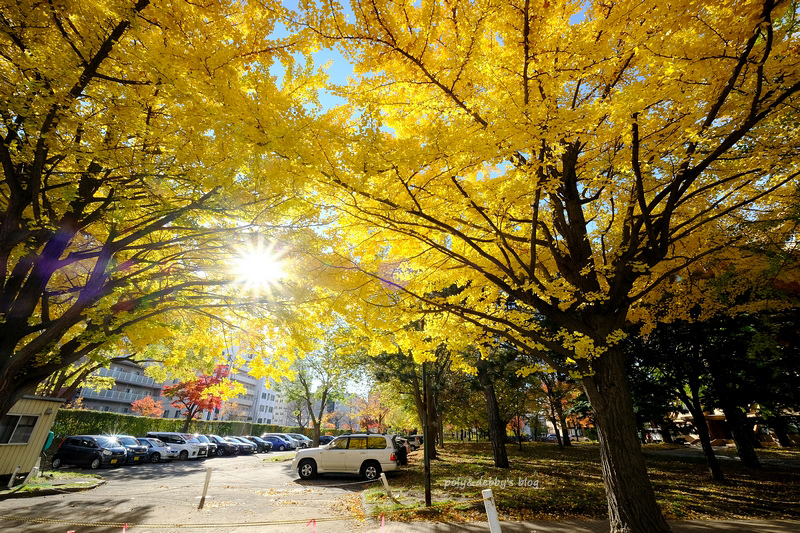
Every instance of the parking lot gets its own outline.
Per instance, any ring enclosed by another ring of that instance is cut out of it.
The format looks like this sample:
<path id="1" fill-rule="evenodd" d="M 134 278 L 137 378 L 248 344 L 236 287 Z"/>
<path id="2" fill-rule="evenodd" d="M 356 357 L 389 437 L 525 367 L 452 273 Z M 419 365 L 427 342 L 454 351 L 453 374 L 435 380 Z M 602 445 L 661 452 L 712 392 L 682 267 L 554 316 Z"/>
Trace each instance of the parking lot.
<path id="1" fill-rule="evenodd" d="M 374 531 L 374 526 L 351 519 L 353 506 L 360 505 L 360 492 L 366 485 L 358 476 L 328 475 L 309 481 L 301 481 L 290 468 L 292 452 L 273 452 L 268 454 L 211 458 L 206 460 L 175 461 L 167 463 L 136 465 L 92 471 L 106 478 L 107 483 L 89 491 L 51 496 L 0 501 L 0 530 L 24 533 L 78 533 L 121 532 L 125 523 L 132 532 L 200 532 L 311 531 L 312 527 L 304 528 L 311 519 L 317 520 L 316 531 Z M 204 509 L 198 509 L 208 468 L 212 469 Z"/>

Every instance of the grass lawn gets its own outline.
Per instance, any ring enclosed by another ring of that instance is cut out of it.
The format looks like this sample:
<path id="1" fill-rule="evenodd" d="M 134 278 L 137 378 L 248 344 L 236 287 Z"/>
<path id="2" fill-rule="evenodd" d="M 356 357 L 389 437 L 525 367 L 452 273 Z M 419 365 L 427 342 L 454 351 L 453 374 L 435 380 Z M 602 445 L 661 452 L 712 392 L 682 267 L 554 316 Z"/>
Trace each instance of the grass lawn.
<path id="1" fill-rule="evenodd" d="M 607 505 L 600 472 L 599 449 L 596 444 L 582 444 L 563 449 L 548 443 L 525 443 L 521 452 L 515 444 L 507 446 L 511 469 L 494 469 L 489 443 L 448 443 L 440 453 L 440 459 L 431 462 L 434 509 L 426 511 L 422 505 L 424 485 L 422 453 L 416 452 L 410 456 L 409 466 L 389 478 L 389 483 L 402 505 L 395 504 L 386 497 L 381 486 L 369 488 L 364 495 L 373 515 L 384 514 L 393 520 L 476 520 L 485 514 L 480 492 L 491 482 L 499 513 L 504 520 L 522 520 L 606 517 Z M 660 504 L 668 519 L 779 518 L 800 519 L 800 450 L 759 450 L 761 457 L 768 460 L 763 471 L 748 470 L 733 460 L 722 460 L 722 467 L 727 479 L 724 483 L 711 482 L 703 455 L 666 445 L 646 445 L 645 449 L 648 470 Z M 724 450 L 717 455 L 735 455 L 735 451 Z"/>
<path id="2" fill-rule="evenodd" d="M 262 459 L 263 462 L 279 462 L 292 461 L 296 454 L 294 453 L 292 454 L 288 454 L 277 456 L 273 456 Z"/>
<path id="3" fill-rule="evenodd" d="M 56 470 L 42 472 L 42 475 L 31 479 L 27 485 L 23 486 L 16 486 L 9 490 L 2 491 L 0 497 L 12 494 L 33 494 L 44 491 L 74 489 L 87 489 L 93 487 L 103 479 L 100 475 Z"/>

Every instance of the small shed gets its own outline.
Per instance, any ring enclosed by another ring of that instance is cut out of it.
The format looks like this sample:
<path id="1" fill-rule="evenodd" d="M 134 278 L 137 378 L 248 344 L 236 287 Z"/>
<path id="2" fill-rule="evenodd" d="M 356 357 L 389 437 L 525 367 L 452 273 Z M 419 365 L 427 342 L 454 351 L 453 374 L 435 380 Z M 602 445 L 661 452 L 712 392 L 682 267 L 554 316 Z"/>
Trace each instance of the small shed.
<path id="1" fill-rule="evenodd" d="M 0 419 L 0 480 L 8 480 L 19 466 L 18 474 L 27 474 L 34 468 L 46 442 L 59 407 L 64 400 L 60 398 L 52 398 L 26 395 L 14 404 L 11 410 Z"/>

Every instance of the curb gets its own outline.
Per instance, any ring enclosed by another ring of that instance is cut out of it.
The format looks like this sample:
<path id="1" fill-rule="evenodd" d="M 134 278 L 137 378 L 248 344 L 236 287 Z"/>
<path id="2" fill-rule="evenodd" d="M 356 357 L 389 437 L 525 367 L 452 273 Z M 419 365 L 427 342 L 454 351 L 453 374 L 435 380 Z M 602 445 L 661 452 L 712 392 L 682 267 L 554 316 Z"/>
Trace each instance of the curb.
<path id="1" fill-rule="evenodd" d="M 4 500 L 56 495 L 68 493 L 88 491 L 106 483 L 106 479 L 102 479 L 93 484 L 83 486 L 59 488 L 54 487 L 33 491 L 20 491 L 22 487 L 4 491 L 0 491 L 0 501 Z"/>

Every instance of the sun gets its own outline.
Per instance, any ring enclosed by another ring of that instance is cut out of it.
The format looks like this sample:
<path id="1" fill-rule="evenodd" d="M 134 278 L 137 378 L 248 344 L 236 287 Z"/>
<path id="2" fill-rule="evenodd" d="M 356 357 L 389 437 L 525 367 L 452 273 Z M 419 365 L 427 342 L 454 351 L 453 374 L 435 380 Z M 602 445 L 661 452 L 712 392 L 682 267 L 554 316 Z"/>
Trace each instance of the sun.
<path id="1" fill-rule="evenodd" d="M 275 244 L 271 243 L 265 246 L 262 240 L 258 238 L 256 242 L 241 249 L 233 259 L 232 271 L 235 276 L 235 283 L 243 286 L 247 289 L 254 292 L 271 291 L 279 287 L 281 279 L 285 277 L 284 264 L 282 257 L 285 253 L 275 249 Z"/>

